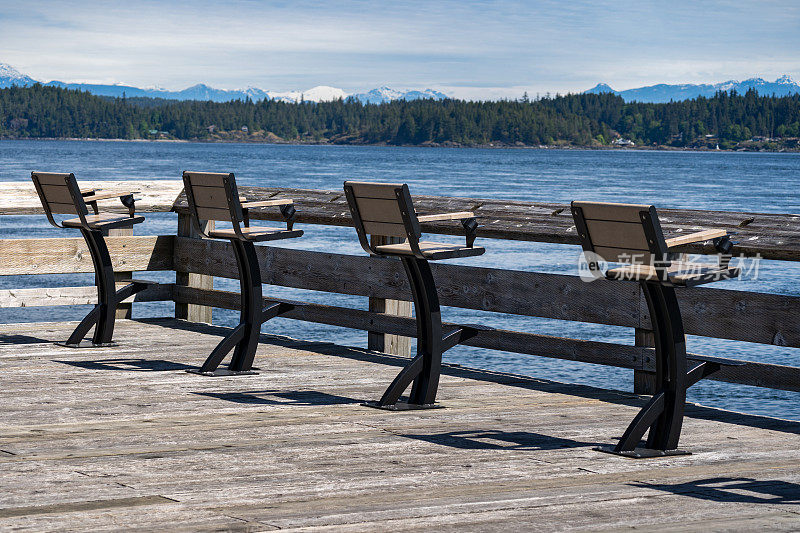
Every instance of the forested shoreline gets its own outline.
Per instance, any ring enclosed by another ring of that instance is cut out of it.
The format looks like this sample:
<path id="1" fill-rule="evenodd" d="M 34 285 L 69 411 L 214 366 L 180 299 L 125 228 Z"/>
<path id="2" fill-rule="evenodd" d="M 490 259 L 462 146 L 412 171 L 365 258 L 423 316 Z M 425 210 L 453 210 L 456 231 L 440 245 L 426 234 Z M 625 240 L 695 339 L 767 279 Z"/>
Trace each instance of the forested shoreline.
<path id="1" fill-rule="evenodd" d="M 455 146 L 524 146 L 605 147 L 633 144 L 647 147 L 796 150 L 800 148 L 800 95 L 779 97 L 758 95 L 754 90 L 743 94 L 721 92 L 713 97 L 661 104 L 627 103 L 614 94 L 579 94 L 530 99 L 477 102 L 457 100 L 429 100 L 397 101 L 376 105 L 350 100 L 327 102 L 236 101 L 221 103 L 194 101 L 173 101 L 139 98 L 106 98 L 79 91 L 36 85 L 27 88 L 15 87 L 0 89 L 0 139 L 46 138 L 165 139 L 196 141 L 228 141 Z"/>

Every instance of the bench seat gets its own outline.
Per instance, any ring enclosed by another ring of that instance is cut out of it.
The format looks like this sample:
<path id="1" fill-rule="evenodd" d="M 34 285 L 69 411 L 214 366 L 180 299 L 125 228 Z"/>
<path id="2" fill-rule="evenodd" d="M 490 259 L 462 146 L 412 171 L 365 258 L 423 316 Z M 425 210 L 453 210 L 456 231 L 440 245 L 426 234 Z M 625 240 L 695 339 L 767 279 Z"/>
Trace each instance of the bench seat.
<path id="1" fill-rule="evenodd" d="M 242 227 L 240 229 L 243 236 L 249 241 L 258 242 L 299 237 L 303 235 L 303 230 L 290 230 L 267 227 Z M 209 237 L 221 239 L 239 239 L 238 235 L 232 228 L 226 229 L 212 230 L 208 232 Z"/>

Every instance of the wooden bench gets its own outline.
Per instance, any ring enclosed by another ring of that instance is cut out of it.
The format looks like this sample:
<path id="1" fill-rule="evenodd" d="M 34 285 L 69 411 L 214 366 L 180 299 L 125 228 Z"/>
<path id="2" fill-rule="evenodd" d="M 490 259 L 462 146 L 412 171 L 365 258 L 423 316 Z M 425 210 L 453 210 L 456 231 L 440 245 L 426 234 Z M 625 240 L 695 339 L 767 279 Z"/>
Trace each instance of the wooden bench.
<path id="1" fill-rule="evenodd" d="M 407 184 L 369 183 L 346 181 L 344 188 L 354 225 L 363 249 L 372 256 L 400 258 L 410 282 L 416 317 L 417 331 L 417 354 L 392 382 L 379 401 L 365 404 L 374 407 L 391 410 L 418 409 L 435 407 L 435 399 L 438 387 L 443 352 L 475 335 L 478 330 L 469 326 L 459 327 L 443 335 L 440 308 L 435 282 L 428 261 L 481 255 L 485 252 L 484 248 L 473 246 L 477 225 L 473 212 L 464 212 L 419 216 L 415 212 Z M 425 241 L 421 241 L 420 222 L 449 220 L 460 221 L 466 233 L 466 245 L 462 246 Z M 400 397 L 413 381 L 407 402 L 399 402 Z M 383 244 L 372 244 L 370 236 L 384 237 Z M 390 238 L 398 242 L 387 242 Z"/>
<path id="2" fill-rule="evenodd" d="M 638 458 L 689 453 L 677 448 L 682 426 L 686 389 L 701 379 L 710 375 L 726 365 L 734 366 L 740 363 L 728 359 L 692 357 L 698 363 L 687 371 L 686 343 L 682 319 L 675 291 L 675 287 L 690 287 L 739 276 L 739 268 L 729 266 L 732 244 L 725 230 L 707 230 L 667 240 L 663 235 L 656 210 L 653 206 L 572 201 L 571 210 L 589 268 L 598 276 L 609 280 L 638 281 L 645 296 L 654 332 L 656 359 L 656 391 L 652 398 L 632 421 L 616 446 L 597 448 L 601 451 Z M 675 250 L 678 245 L 714 240 L 720 255 L 718 265 L 682 261 Z M 645 445 L 640 447 L 641 438 L 650 430 Z M 604 262 L 621 264 L 604 270 Z"/>
<path id="3" fill-rule="evenodd" d="M 117 307 L 122 301 L 156 283 L 145 280 L 128 280 L 127 284 L 117 291 L 112 263 L 104 237 L 110 229 L 129 227 L 144 221 L 144 217 L 135 214 L 135 202 L 132 193 L 102 193 L 95 190 L 81 190 L 73 173 L 50 173 L 33 171 L 31 177 L 48 220 L 54 227 L 79 229 L 87 243 L 93 263 L 98 296 L 98 302 L 79 324 L 67 340 L 59 345 L 73 348 L 115 346 L 112 341 Z M 128 215 L 100 213 L 97 201 L 118 198 L 128 210 Z M 76 214 L 78 218 L 66 219 L 58 224 L 53 214 Z M 82 341 L 92 326 L 95 330 L 91 341 Z M 87 205 L 92 208 L 93 214 L 89 214 Z"/>
<path id="4" fill-rule="evenodd" d="M 249 203 L 238 195 L 234 173 L 185 172 L 182 177 L 192 219 L 201 235 L 210 238 L 231 240 L 239 271 L 241 301 L 240 322 L 225 339 L 220 342 L 208 357 L 200 369 L 189 372 L 210 376 L 253 374 L 252 366 L 259 339 L 261 324 L 294 308 L 291 304 L 283 302 L 272 302 L 264 308 L 262 294 L 262 280 L 254 243 L 301 237 L 304 231 L 292 229 L 296 212 L 291 199 L 276 199 Z M 249 210 L 266 207 L 279 207 L 286 222 L 286 229 L 250 226 Z M 201 220 L 229 222 L 231 227 L 205 232 Z M 220 363 L 231 350 L 235 351 L 227 369 L 218 369 Z"/>

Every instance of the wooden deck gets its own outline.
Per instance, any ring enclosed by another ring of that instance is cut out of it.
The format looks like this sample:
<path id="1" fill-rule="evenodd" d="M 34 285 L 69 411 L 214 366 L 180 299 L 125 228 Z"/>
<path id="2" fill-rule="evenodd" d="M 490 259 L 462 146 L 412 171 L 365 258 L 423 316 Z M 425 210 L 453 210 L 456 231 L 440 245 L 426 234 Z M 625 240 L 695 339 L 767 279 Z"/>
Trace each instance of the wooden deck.
<path id="1" fill-rule="evenodd" d="M 117 349 L 72 350 L 49 344 L 67 337 L 72 324 L 0 325 L 0 471 L 0 530 L 101 530 L 136 529 L 257 531 L 279 529 L 366 531 L 409 530 L 628 530 L 632 528 L 670 530 L 798 530 L 800 524 L 800 423 L 690 406 L 681 444 L 695 453 L 691 456 L 643 460 L 625 459 L 592 451 L 593 445 L 615 441 L 643 401 L 630 394 L 455 367 L 445 368 L 439 399 L 446 409 L 393 413 L 360 407 L 359 400 L 377 398 L 403 362 L 400 358 L 327 344 L 264 336 L 257 356 L 260 375 L 234 378 L 207 378 L 183 372 L 203 360 L 225 330 L 168 319 L 117 322 Z"/>

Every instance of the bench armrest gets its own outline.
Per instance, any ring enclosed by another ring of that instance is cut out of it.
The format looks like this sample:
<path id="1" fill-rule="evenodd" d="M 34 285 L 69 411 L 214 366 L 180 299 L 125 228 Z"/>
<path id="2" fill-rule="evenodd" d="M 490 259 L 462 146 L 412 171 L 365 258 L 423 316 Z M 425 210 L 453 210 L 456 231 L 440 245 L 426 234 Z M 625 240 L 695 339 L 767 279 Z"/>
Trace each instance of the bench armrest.
<path id="1" fill-rule="evenodd" d="M 287 225 L 287 231 L 291 231 L 296 217 L 296 212 L 293 199 L 276 199 L 259 201 L 247 202 L 245 198 L 240 197 L 241 206 L 243 210 L 244 220 L 245 227 L 249 227 L 249 209 L 254 208 L 278 206 L 283 217 Z"/>
<path id="2" fill-rule="evenodd" d="M 130 196 L 134 194 L 134 192 L 110 192 L 102 193 L 94 191 L 88 195 L 84 193 L 84 201 L 88 203 L 89 202 L 113 198 L 121 198 L 125 196 Z"/>
<path id="3" fill-rule="evenodd" d="M 461 222 L 462 227 L 465 231 L 466 243 L 466 248 L 472 248 L 476 237 L 476 233 L 478 226 L 473 212 L 455 212 L 449 213 L 416 216 L 419 222 L 450 221 L 457 220 Z"/>
<path id="4" fill-rule="evenodd" d="M 727 235 L 727 231 L 723 229 L 709 229 L 669 239 L 665 241 L 668 248 L 672 248 L 683 245 L 706 241 L 726 236 Z"/>
<path id="5" fill-rule="evenodd" d="M 245 209 L 252 208 L 265 207 L 278 206 L 289 205 L 294 203 L 292 199 L 279 199 L 247 202 L 247 201 L 240 198 L 242 202 L 241 206 Z"/>
<path id="6" fill-rule="evenodd" d="M 455 212 L 453 213 L 436 214 L 428 215 L 418 215 L 416 219 L 420 222 L 448 221 L 453 220 L 462 220 L 476 217 L 473 212 Z"/>
<path id="7" fill-rule="evenodd" d="M 90 194 L 83 193 L 85 203 L 91 206 L 95 214 L 99 214 L 99 211 L 97 201 L 114 198 L 119 198 L 123 205 L 128 209 L 129 215 L 132 218 L 135 214 L 135 200 L 133 196 L 134 192 L 113 192 L 99 193 L 95 190 Z"/>

